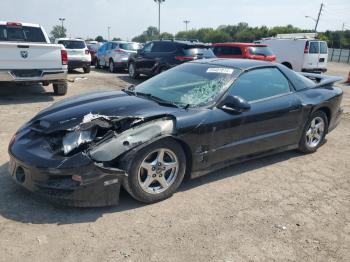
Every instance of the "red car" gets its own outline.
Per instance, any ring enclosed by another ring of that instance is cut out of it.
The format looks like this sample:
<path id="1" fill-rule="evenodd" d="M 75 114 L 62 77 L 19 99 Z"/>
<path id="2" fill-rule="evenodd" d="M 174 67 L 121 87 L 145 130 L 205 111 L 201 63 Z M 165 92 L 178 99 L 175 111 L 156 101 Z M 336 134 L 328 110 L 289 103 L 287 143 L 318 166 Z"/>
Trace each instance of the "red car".
<path id="1" fill-rule="evenodd" d="M 214 53 L 217 57 L 222 58 L 234 58 L 249 59 L 269 61 L 271 62 L 276 60 L 276 56 L 272 52 L 267 45 L 251 43 L 246 43 L 231 42 L 227 43 L 216 43 L 212 44 Z"/>

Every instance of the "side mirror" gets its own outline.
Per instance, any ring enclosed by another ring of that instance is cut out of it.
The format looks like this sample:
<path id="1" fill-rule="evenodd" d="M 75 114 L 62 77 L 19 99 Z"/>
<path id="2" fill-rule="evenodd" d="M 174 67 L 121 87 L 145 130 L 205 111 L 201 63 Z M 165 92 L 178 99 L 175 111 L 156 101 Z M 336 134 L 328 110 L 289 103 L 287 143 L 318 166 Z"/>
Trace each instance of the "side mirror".
<path id="1" fill-rule="evenodd" d="M 242 113 L 250 110 L 251 106 L 250 105 L 245 99 L 241 98 L 242 97 L 228 95 L 222 100 L 218 106 L 220 109 L 225 111 L 229 113 L 235 113 L 233 114 Z"/>

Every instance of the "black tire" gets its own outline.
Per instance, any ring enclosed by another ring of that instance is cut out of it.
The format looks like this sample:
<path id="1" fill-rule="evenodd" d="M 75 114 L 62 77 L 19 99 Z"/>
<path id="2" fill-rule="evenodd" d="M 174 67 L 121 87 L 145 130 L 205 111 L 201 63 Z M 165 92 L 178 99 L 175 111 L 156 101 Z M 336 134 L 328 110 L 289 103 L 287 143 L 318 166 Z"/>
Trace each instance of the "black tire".
<path id="1" fill-rule="evenodd" d="M 127 171 L 128 175 L 123 182 L 123 186 L 130 195 L 137 200 L 141 202 L 148 203 L 154 203 L 168 198 L 172 196 L 176 191 L 181 184 L 183 180 L 185 174 L 186 168 L 186 159 L 184 151 L 179 143 L 172 139 L 167 138 L 155 142 L 138 151 L 134 152 L 130 152 L 123 158 L 122 162 L 124 167 Z M 141 164 L 148 154 L 160 148 L 168 149 L 175 153 L 179 163 L 179 168 L 177 176 L 172 184 L 164 191 L 156 194 L 152 194 L 148 193 L 142 189 L 139 183 L 138 178 L 139 172 L 139 168 Z"/>
<path id="2" fill-rule="evenodd" d="M 116 69 L 114 65 L 114 61 L 111 59 L 110 58 L 109 65 L 108 69 L 110 73 L 115 73 L 116 71 Z"/>
<path id="3" fill-rule="evenodd" d="M 293 70 L 293 68 L 291 64 L 287 62 L 283 62 L 282 65 L 283 65 L 292 70 Z"/>
<path id="4" fill-rule="evenodd" d="M 68 86 L 68 83 L 66 82 L 60 82 L 62 83 L 57 83 L 53 84 L 53 86 L 54 94 L 60 96 L 66 95 Z"/>
<path id="5" fill-rule="evenodd" d="M 136 79 L 139 77 L 139 73 L 138 75 L 136 67 L 134 63 L 130 63 L 128 67 L 129 75 L 132 79 Z M 131 68 L 132 66 L 133 68 L 133 69 Z"/>
<path id="6" fill-rule="evenodd" d="M 299 151 L 303 152 L 304 153 L 314 153 L 318 148 L 324 144 L 325 139 L 328 128 L 328 119 L 326 115 L 323 111 L 315 111 L 317 112 L 313 113 L 305 125 L 299 144 Z M 307 133 L 310 128 L 312 120 L 319 118 L 323 119 L 324 123 L 324 130 L 320 139 L 320 140 L 316 146 L 312 147 L 309 146 L 307 142 Z"/>
<path id="7" fill-rule="evenodd" d="M 85 74 L 86 73 L 90 73 L 91 69 L 91 66 L 89 65 L 83 68 Z"/>

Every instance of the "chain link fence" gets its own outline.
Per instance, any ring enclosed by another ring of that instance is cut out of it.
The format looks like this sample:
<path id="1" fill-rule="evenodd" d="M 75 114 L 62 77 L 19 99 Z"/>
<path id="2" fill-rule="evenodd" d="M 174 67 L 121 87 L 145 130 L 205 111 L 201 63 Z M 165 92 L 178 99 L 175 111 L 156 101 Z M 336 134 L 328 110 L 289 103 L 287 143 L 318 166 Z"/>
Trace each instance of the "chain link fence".
<path id="1" fill-rule="evenodd" d="M 350 50 L 348 49 L 339 49 L 329 48 L 328 53 L 328 61 L 336 62 L 345 63 L 349 64 L 350 62 Z"/>

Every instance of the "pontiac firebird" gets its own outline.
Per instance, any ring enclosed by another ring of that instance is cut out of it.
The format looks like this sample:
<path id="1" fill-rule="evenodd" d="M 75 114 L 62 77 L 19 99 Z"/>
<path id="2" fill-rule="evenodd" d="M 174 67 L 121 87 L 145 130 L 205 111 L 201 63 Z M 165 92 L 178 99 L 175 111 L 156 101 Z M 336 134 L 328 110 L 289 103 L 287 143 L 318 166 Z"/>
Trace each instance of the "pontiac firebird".
<path id="1" fill-rule="evenodd" d="M 133 198 L 146 203 L 153 203 L 170 197 L 181 184 L 185 175 L 194 178 L 241 161 L 283 151 L 297 149 L 306 153 L 313 153 L 324 143 L 326 134 L 338 125 L 342 112 L 341 106 L 342 90 L 333 84 L 341 78 L 310 74 L 297 73 L 279 64 L 250 60 L 210 59 L 186 63 L 158 75 L 135 87 L 131 86 L 123 91 L 110 91 L 90 93 L 60 101 L 43 110 L 16 132 L 9 146 L 11 176 L 22 186 L 60 203 L 75 206 L 102 206 L 118 204 L 121 185 Z"/>

